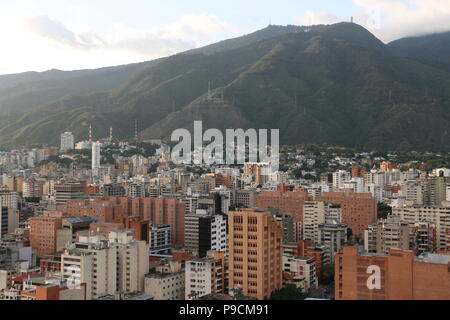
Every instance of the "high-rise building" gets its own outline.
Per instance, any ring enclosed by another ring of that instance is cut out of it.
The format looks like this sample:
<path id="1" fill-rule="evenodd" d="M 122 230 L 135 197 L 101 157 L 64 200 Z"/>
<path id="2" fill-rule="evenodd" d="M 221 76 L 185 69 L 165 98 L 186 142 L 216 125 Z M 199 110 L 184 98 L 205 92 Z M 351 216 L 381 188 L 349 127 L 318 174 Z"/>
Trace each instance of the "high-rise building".
<path id="1" fill-rule="evenodd" d="M 283 272 L 288 275 L 284 280 L 284 284 L 292 284 L 299 288 L 301 288 L 304 293 L 308 292 L 313 289 L 317 288 L 318 284 L 318 276 L 316 268 L 316 262 L 314 258 L 310 257 L 302 257 L 286 255 L 283 255 Z"/>
<path id="2" fill-rule="evenodd" d="M 104 184 L 102 189 L 103 197 L 122 197 L 126 195 L 126 191 L 124 187 L 122 185 L 118 184 Z"/>
<path id="3" fill-rule="evenodd" d="M 117 249 L 118 265 L 118 283 L 117 285 L 118 291 L 125 293 L 142 292 L 144 291 L 144 279 L 149 270 L 149 245 L 144 241 L 135 240 L 131 230 L 124 231 L 112 231 L 109 235 L 109 245 Z"/>
<path id="4" fill-rule="evenodd" d="M 435 223 L 436 228 L 436 246 L 437 250 L 446 250 L 447 244 L 447 230 L 450 230 L 450 207 L 432 206 L 413 206 L 409 207 L 405 207 L 393 208 L 393 215 L 399 216 L 401 220 L 407 221 L 412 229 L 416 223 L 424 220 Z"/>
<path id="5" fill-rule="evenodd" d="M 436 224 L 433 222 L 424 220 L 414 224 L 413 233 L 412 246 L 417 254 L 430 253 L 435 253 L 437 249 L 436 228 Z"/>
<path id="6" fill-rule="evenodd" d="M 335 294 L 336 300 L 450 300 L 450 294 L 450 255 L 426 254 L 417 257 L 413 251 L 406 251 L 391 249 L 388 254 L 370 254 L 358 252 L 358 247 L 344 247 L 342 253 L 336 255 L 335 272 Z"/>
<path id="7" fill-rule="evenodd" d="M 85 191 L 86 189 L 86 184 L 79 182 L 69 182 L 65 183 L 61 183 L 54 185 L 55 195 L 57 205 L 66 205 L 68 200 L 76 200 L 85 199 L 86 195 Z"/>
<path id="8" fill-rule="evenodd" d="M 123 216 L 122 206 L 112 203 L 112 202 L 99 199 L 92 199 L 90 200 L 68 200 L 66 205 L 58 206 L 58 211 L 64 216 L 84 217 L 87 216 L 95 218 L 97 221 L 105 223 L 120 222 Z"/>
<path id="9" fill-rule="evenodd" d="M 9 208 L 0 206 L 0 238 L 4 237 L 8 232 L 9 228 L 8 230 L 8 209 Z"/>
<path id="10" fill-rule="evenodd" d="M 335 191 L 339 191 L 339 189 L 343 189 L 344 187 L 344 182 L 345 182 L 351 179 L 351 174 L 348 172 L 343 170 L 339 170 L 333 173 L 333 186 L 335 189 Z"/>
<path id="11" fill-rule="evenodd" d="M 308 192 L 305 190 L 293 191 L 295 192 L 287 191 L 264 191 L 259 194 L 255 199 L 255 206 L 262 209 L 267 210 L 274 208 L 279 209 L 280 213 L 289 213 L 293 214 L 294 219 L 294 223 L 302 224 L 303 220 L 303 206 L 305 201 L 312 200 L 308 195 Z"/>
<path id="12" fill-rule="evenodd" d="M 145 276 L 145 293 L 154 297 L 154 300 L 185 300 L 185 271 L 182 267 L 182 263 L 179 261 L 174 261 L 170 260 L 162 265 L 155 268 L 155 271 L 150 273 Z"/>
<path id="13" fill-rule="evenodd" d="M 119 292 L 124 294 L 144 291 L 144 279 L 149 269 L 148 251 L 149 247 L 145 241 L 138 241 L 134 239 L 132 230 L 109 231 L 108 240 L 101 236 L 93 236 L 89 235 L 80 237 L 80 241 L 67 248 L 61 259 L 61 269 L 63 278 L 73 285 L 83 282 L 87 284 L 87 299 L 96 299 L 108 295 L 113 295 Z"/>
<path id="14" fill-rule="evenodd" d="M 364 230 L 366 230 L 369 224 L 375 223 L 377 216 L 377 205 L 376 200 L 371 194 L 361 193 L 352 193 L 330 192 L 331 193 L 324 192 L 321 197 L 316 197 L 315 201 L 320 201 L 340 207 L 342 211 L 342 218 L 341 222 L 347 223 L 348 228 L 352 230 L 353 238 L 363 239 L 364 235 Z"/>
<path id="15" fill-rule="evenodd" d="M 185 266 L 185 300 L 194 300 L 210 294 L 218 294 L 225 293 L 225 277 L 226 273 L 225 266 L 225 257 L 224 253 L 219 253 L 211 251 L 206 257 L 193 260 L 186 261 Z"/>
<path id="16" fill-rule="evenodd" d="M 170 254 L 172 246 L 171 228 L 169 225 L 159 224 L 152 224 L 150 231 L 149 245 L 150 247 L 150 255 L 165 255 Z"/>
<path id="17" fill-rule="evenodd" d="M 254 207 L 256 192 L 255 190 L 245 190 L 233 189 L 231 192 L 231 205 L 234 206 L 243 206 L 249 208 Z"/>
<path id="18" fill-rule="evenodd" d="M 14 191 L 4 190 L 0 190 L 0 206 L 6 207 L 14 209 L 18 209 L 19 197 L 18 193 Z"/>
<path id="19" fill-rule="evenodd" d="M 420 182 L 415 180 L 411 181 L 406 181 L 402 183 L 400 188 L 399 195 L 403 197 L 406 201 L 411 201 L 413 205 L 423 205 L 423 195 L 422 186 Z"/>
<path id="20" fill-rule="evenodd" d="M 74 149 L 74 135 L 70 132 L 66 132 L 62 134 L 61 135 L 60 151 L 65 151 L 69 150 Z"/>
<path id="21" fill-rule="evenodd" d="M 134 183 L 130 183 L 127 188 L 127 195 L 131 198 L 144 198 L 145 196 L 145 190 L 144 183 L 138 182 L 132 182 Z"/>
<path id="22" fill-rule="evenodd" d="M 229 290 L 241 289 L 244 295 L 262 300 L 269 297 L 272 292 L 282 287 L 282 244 L 283 236 L 282 223 L 278 221 L 271 212 L 252 209 L 244 209 L 240 211 L 230 212 L 228 217 L 229 229 Z"/>
<path id="23" fill-rule="evenodd" d="M 95 299 L 108 294 L 115 294 L 117 291 L 117 252 L 114 248 L 110 248 L 107 243 L 99 241 L 95 243 L 76 243 L 68 247 L 65 252 L 61 257 L 61 271 L 63 279 L 67 281 L 69 285 L 75 287 L 81 283 L 87 283 L 86 294 L 88 300 Z"/>
<path id="24" fill-rule="evenodd" d="M 132 199 L 124 197 L 112 197 L 108 198 L 102 198 L 98 200 L 105 200 L 121 206 L 124 217 L 131 216 L 138 217 L 142 220 L 146 220 L 154 224 L 162 224 L 171 225 L 172 245 L 175 248 L 180 248 L 184 247 L 185 217 L 185 205 L 181 203 L 179 199 L 165 198 L 138 198 Z"/>
<path id="25" fill-rule="evenodd" d="M 365 250 L 368 252 L 382 254 L 387 254 L 390 249 L 395 249 L 410 250 L 410 239 L 411 229 L 407 221 L 402 221 L 399 216 L 389 216 L 385 219 L 381 219 L 369 227 L 365 232 L 364 243 L 365 241 Z"/>
<path id="26" fill-rule="evenodd" d="M 101 143 L 99 142 L 94 142 L 92 145 L 92 170 L 95 170 L 100 168 L 101 152 Z"/>
<path id="27" fill-rule="evenodd" d="M 319 224 L 325 223 L 325 206 L 324 202 L 316 201 L 308 201 L 304 203 L 303 216 L 303 240 L 308 240 L 318 244 L 319 234 Z"/>
<path id="28" fill-rule="evenodd" d="M 362 166 L 357 165 L 359 166 L 354 166 L 352 169 L 352 173 L 351 177 L 354 178 L 364 178 L 365 176 L 365 168 Z"/>
<path id="29" fill-rule="evenodd" d="M 429 176 L 425 177 L 421 177 L 420 182 L 422 187 L 423 205 L 428 206 L 441 206 L 443 201 L 446 201 L 447 186 L 450 181 L 450 178 L 446 177 L 436 176 Z"/>
<path id="30" fill-rule="evenodd" d="M 185 244 L 186 248 L 197 254 L 201 258 L 205 257 L 208 251 L 214 251 L 225 252 L 227 247 L 227 235 L 226 231 L 227 227 L 227 223 L 226 216 L 221 214 L 215 214 L 209 213 L 205 210 L 198 209 L 195 214 L 187 214 L 185 217 Z"/>
<path id="31" fill-rule="evenodd" d="M 47 255 L 55 253 L 57 250 L 57 230 L 62 228 L 62 219 L 56 217 L 43 216 L 39 217 L 33 217 L 29 219 L 30 231 L 30 244 L 33 249 L 37 252 L 37 257 L 43 257 Z"/>
<path id="32" fill-rule="evenodd" d="M 347 241 L 347 224 L 340 222 L 336 220 L 331 221 L 333 222 L 322 223 L 324 224 L 319 224 L 318 229 L 318 238 L 317 243 L 322 245 L 329 246 L 331 253 L 331 263 L 334 263 L 334 257 L 336 253 L 338 253 Z"/>

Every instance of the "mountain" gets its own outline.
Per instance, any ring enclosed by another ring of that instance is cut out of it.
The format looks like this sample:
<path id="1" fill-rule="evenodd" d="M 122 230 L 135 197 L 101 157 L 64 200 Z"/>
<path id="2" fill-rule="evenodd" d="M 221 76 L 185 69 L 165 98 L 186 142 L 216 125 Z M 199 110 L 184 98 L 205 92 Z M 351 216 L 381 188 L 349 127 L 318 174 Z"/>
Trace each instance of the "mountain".
<path id="1" fill-rule="evenodd" d="M 124 83 L 139 72 L 156 64 L 164 59 L 158 59 L 153 61 L 91 70 L 81 70 L 71 71 L 51 70 L 44 72 L 29 72 L 7 75 L 0 75 L 0 115 L 6 115 L 17 114 L 31 109 L 37 106 L 49 103 L 69 95 L 81 95 L 110 90 Z M 210 54 L 242 47 L 269 38 L 287 33 L 302 32 L 312 27 L 289 26 L 285 27 L 271 25 L 266 28 L 238 38 L 226 40 L 221 42 L 186 52 L 186 54 Z M 312 28 L 320 28 L 319 25 Z"/>
<path id="2" fill-rule="evenodd" d="M 285 26 L 273 25 L 269 25 L 269 26 L 261 30 L 239 37 L 233 39 L 229 39 L 200 48 L 191 50 L 186 52 L 186 54 L 193 54 L 202 53 L 208 55 L 230 50 L 237 49 L 250 44 L 257 42 L 286 34 L 291 33 L 307 32 L 313 30 L 319 30 L 324 27 L 324 25 L 308 26 L 299 26 L 291 25 Z"/>
<path id="3" fill-rule="evenodd" d="M 402 55 L 415 58 L 433 60 L 450 63 L 450 31 L 445 33 L 440 33 L 417 37 L 410 37 L 397 40 L 389 43 L 389 47 L 390 47 L 397 52 Z"/>
<path id="4" fill-rule="evenodd" d="M 115 67 L 111 67 L 94 70 L 64 71 L 56 70 L 52 70 L 44 72 L 28 72 L 19 74 L 5 75 L 0 75 L 0 116 L 9 115 L 20 114 L 36 107 L 64 97 L 68 95 L 79 95 L 110 90 L 125 82 L 133 75 L 145 68 L 150 66 L 155 62 L 147 62 Z"/>
<path id="5" fill-rule="evenodd" d="M 45 102 L 40 105 L 16 110 L 15 114 L 5 116 L 0 131 L 0 143 L 7 144 L 58 143 L 59 133 L 68 130 L 74 132 L 78 140 L 87 138 L 89 122 L 94 127 L 94 138 L 108 137 L 110 125 L 114 127 L 114 137 L 129 138 L 134 135 L 134 122 L 137 118 L 141 138 L 167 138 L 175 128 L 191 128 L 194 120 L 203 120 L 205 128 L 268 128 L 280 128 L 281 143 L 315 143 L 389 150 L 448 150 L 450 139 L 448 132 L 450 121 L 450 64 L 408 57 L 385 45 L 363 27 L 350 23 L 340 23 L 335 25 L 311 27 L 272 26 L 249 35 L 172 56 L 139 66 L 129 78 L 113 88 L 73 94 Z M 49 80 L 35 80 L 36 84 Z M 212 89 L 208 95 L 208 82 Z"/>

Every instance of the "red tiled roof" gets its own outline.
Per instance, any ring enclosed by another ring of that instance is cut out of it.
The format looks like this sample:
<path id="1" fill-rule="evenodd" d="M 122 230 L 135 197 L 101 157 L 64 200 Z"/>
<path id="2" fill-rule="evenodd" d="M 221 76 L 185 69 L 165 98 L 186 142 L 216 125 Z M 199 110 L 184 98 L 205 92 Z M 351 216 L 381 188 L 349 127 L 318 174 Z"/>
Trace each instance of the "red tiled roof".
<path id="1" fill-rule="evenodd" d="M 12 281 L 17 282 L 22 282 L 29 277 L 37 277 L 42 276 L 42 274 L 32 273 L 28 274 L 26 274 L 13 278 Z"/>

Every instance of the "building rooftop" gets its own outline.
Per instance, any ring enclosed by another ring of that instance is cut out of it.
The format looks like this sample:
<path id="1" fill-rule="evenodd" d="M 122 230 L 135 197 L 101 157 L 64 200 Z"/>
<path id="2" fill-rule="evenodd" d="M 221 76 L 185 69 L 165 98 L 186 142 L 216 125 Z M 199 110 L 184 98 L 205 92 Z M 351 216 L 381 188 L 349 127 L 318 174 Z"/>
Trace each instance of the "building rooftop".
<path id="1" fill-rule="evenodd" d="M 17 282 L 24 282 L 22 281 L 29 279 L 27 278 L 41 277 L 42 275 L 43 274 L 31 273 L 30 274 L 26 274 L 13 278 L 12 281 Z"/>
<path id="2" fill-rule="evenodd" d="M 97 300 L 108 300 L 106 301 L 115 300 L 135 300 L 139 301 L 154 300 L 153 296 L 141 293 L 135 293 L 133 294 L 127 294 L 123 295 L 123 294 L 112 295 L 108 295 L 101 297 L 97 298 Z"/>
<path id="3" fill-rule="evenodd" d="M 98 220 L 93 217 L 89 216 L 85 216 L 83 217 L 64 217 L 64 221 L 65 220 L 73 224 L 82 223 L 90 223 L 95 222 Z"/>
<path id="4" fill-rule="evenodd" d="M 436 264 L 441 264 L 448 265 L 450 262 L 450 255 L 434 254 L 426 253 L 414 258 L 415 263 L 416 262 L 420 262 Z"/>

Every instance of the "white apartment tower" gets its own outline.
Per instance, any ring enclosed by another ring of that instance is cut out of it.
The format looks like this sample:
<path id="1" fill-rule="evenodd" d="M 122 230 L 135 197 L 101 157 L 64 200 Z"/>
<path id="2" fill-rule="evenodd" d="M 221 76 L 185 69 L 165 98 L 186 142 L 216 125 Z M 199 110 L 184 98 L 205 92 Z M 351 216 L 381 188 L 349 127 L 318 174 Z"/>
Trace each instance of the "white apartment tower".
<path id="1" fill-rule="evenodd" d="M 80 236 L 79 242 L 74 244 L 67 248 L 65 252 L 61 257 L 61 272 L 64 280 L 68 280 L 68 285 L 78 285 L 82 283 L 87 283 L 87 300 L 96 299 L 108 295 L 113 295 L 119 292 L 127 294 L 127 293 L 144 292 L 144 279 L 149 269 L 148 253 L 149 247 L 145 241 L 138 241 L 134 239 L 132 230 L 121 230 L 117 231 L 111 231 L 107 239 L 102 236 Z"/>
<path id="2" fill-rule="evenodd" d="M 70 132 L 66 132 L 62 134 L 61 135 L 60 151 L 66 151 L 72 149 L 74 149 L 74 135 Z"/>
<path id="3" fill-rule="evenodd" d="M 101 157 L 100 153 L 101 149 L 101 145 L 100 142 L 94 142 L 92 145 L 92 170 L 98 169 L 100 166 L 100 161 Z"/>

